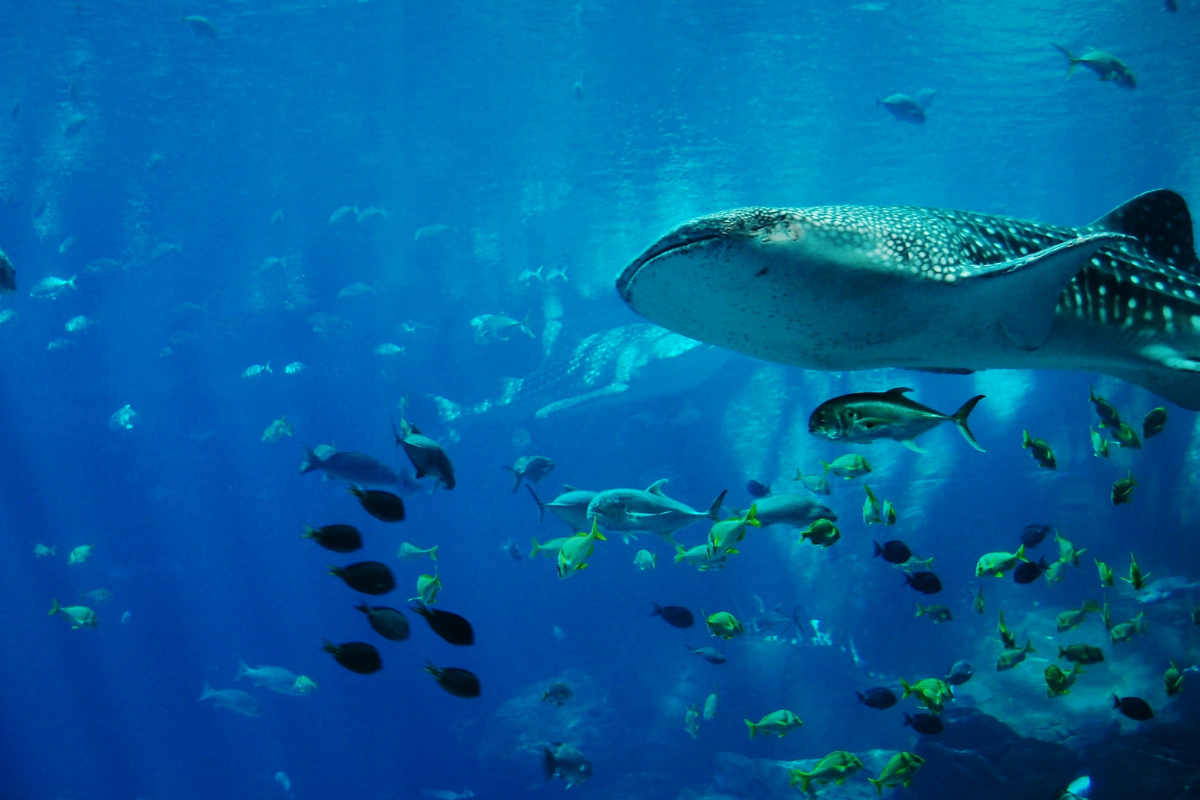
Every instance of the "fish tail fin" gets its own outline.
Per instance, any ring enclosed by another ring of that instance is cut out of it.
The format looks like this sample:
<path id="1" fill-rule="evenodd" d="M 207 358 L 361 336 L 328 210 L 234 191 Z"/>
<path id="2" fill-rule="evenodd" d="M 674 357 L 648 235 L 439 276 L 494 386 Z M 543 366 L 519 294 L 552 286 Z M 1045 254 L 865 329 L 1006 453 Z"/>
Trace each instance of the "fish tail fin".
<path id="1" fill-rule="evenodd" d="M 206 700 L 215 694 L 214 690 L 208 682 L 204 680 L 202 688 L 202 692 L 198 699 L 200 701 Z"/>
<path id="2" fill-rule="evenodd" d="M 917 602 L 917 612 L 915 616 L 921 616 L 925 614 L 928 609 L 921 604 Z"/>
<path id="3" fill-rule="evenodd" d="M 820 462 L 824 469 L 824 475 L 827 476 L 831 468 L 830 464 L 820 459 Z"/>
<path id="4" fill-rule="evenodd" d="M 544 516 L 545 505 L 536 494 L 533 488 L 528 484 L 525 485 L 537 505 L 539 514 L 539 523 L 543 522 Z"/>
<path id="5" fill-rule="evenodd" d="M 748 727 L 749 731 L 749 738 L 754 739 L 757 732 L 757 725 L 750 720 L 746 718 L 745 723 Z"/>
<path id="6" fill-rule="evenodd" d="M 788 771 L 790 776 L 789 788 L 799 784 L 801 793 L 807 793 L 813 776 L 812 773 L 807 773 L 801 770 L 793 769 Z"/>
<path id="7" fill-rule="evenodd" d="M 876 788 L 878 796 L 882 796 L 883 781 L 882 778 L 878 779 L 868 778 L 868 782 Z"/>
<path id="8" fill-rule="evenodd" d="M 902 699 L 905 699 L 914 693 L 911 686 L 905 681 L 902 678 L 900 681 L 903 691 Z"/>
<path id="9" fill-rule="evenodd" d="M 52 597 L 52 607 L 47 616 L 51 616 L 57 613 L 61 610 L 61 607 L 56 599 Z"/>
<path id="10" fill-rule="evenodd" d="M 1102 611 L 1101 605 L 1093 600 L 1085 600 L 1082 607 L 1082 611 L 1086 612 L 1099 613 Z"/>
<path id="11" fill-rule="evenodd" d="M 437 551 L 439 546 L 436 545 L 430 549 L 429 554 L 432 560 L 436 562 L 437 560 Z"/>
<path id="12" fill-rule="evenodd" d="M 542 764 L 544 776 L 547 781 L 554 777 L 557 770 L 557 764 L 555 756 L 553 752 L 550 748 L 543 746 L 542 751 Z"/>
<path id="13" fill-rule="evenodd" d="M 968 443 L 977 450 L 981 452 L 985 452 L 976 440 L 973 434 L 970 430 L 967 424 L 967 418 L 979 401 L 984 398 L 984 395 L 977 395 L 967 401 L 950 417 Z"/>
<path id="14" fill-rule="evenodd" d="M 303 445 L 304 451 L 304 457 L 299 469 L 299 474 L 305 474 L 315 470 L 320 461 L 313 450 L 306 445 Z"/>
<path id="15" fill-rule="evenodd" d="M 679 563 L 684 560 L 686 551 L 683 546 L 676 543 L 675 546 L 676 550 L 676 554 L 674 557 L 674 563 L 678 564 Z"/>
<path id="16" fill-rule="evenodd" d="M 1071 78 L 1077 60 L 1075 56 L 1066 48 L 1056 43 L 1052 43 L 1054 47 L 1060 51 L 1065 56 L 1068 61 L 1068 66 L 1067 79 Z"/>
<path id="17" fill-rule="evenodd" d="M 1113 694 L 1113 704 L 1112 709 L 1119 709 L 1121 706 L 1121 701 L 1119 697 L 1115 694 Z"/>
<path id="18" fill-rule="evenodd" d="M 650 615 L 651 616 L 661 616 L 663 611 L 662 607 L 657 603 L 653 603 L 654 608 Z"/>
<path id="19" fill-rule="evenodd" d="M 531 537 L 533 546 L 532 547 L 529 557 L 531 559 L 535 558 L 538 554 L 543 549 L 541 545 L 535 537 Z"/>
<path id="20" fill-rule="evenodd" d="M 706 516 L 715 521 L 720 521 L 720 509 L 728 490 L 722 490 L 712 503 L 707 511 Z"/>
<path id="21" fill-rule="evenodd" d="M 239 680 L 250 672 L 250 669 L 244 661 L 239 659 L 237 673 L 234 680 Z"/>

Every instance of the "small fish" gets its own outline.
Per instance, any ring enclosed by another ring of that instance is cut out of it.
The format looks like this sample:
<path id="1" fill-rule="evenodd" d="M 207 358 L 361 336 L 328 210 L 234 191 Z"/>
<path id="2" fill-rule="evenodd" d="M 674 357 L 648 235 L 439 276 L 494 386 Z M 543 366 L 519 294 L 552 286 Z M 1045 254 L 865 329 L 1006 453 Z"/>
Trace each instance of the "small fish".
<path id="1" fill-rule="evenodd" d="M 910 574 L 906 576 L 905 584 L 910 586 L 917 591 L 926 594 L 936 594 L 942 590 L 942 585 L 940 580 L 937 575 L 932 572 L 925 571 Z"/>
<path id="2" fill-rule="evenodd" d="M 1056 530 L 1050 525 L 1040 524 L 1032 524 L 1025 527 L 1022 532 L 1020 539 L 1021 543 L 1028 549 L 1032 549 L 1040 545 L 1049 534 Z"/>
<path id="3" fill-rule="evenodd" d="M 433 632 L 450 644 L 458 646 L 469 646 L 474 644 L 473 628 L 468 620 L 461 616 L 452 612 L 429 608 L 422 603 L 410 609 L 424 618 Z"/>
<path id="4" fill-rule="evenodd" d="M 39 543 L 35 545 L 34 552 L 35 557 L 40 558 L 56 555 L 56 546 L 47 546 Z"/>
<path id="5" fill-rule="evenodd" d="M 265 374 L 274 373 L 270 366 L 270 362 L 269 361 L 264 365 L 255 364 L 245 369 L 242 373 L 242 377 L 247 378 L 254 378 Z"/>
<path id="6" fill-rule="evenodd" d="M 727 640 L 744 633 L 744 627 L 733 614 L 726 612 L 717 612 L 711 615 L 704 615 L 709 634 Z"/>
<path id="7" fill-rule="evenodd" d="M 1178 669 L 1173 660 L 1164 674 L 1164 680 L 1165 690 L 1168 697 L 1172 697 L 1182 692 L 1183 673 Z"/>
<path id="8" fill-rule="evenodd" d="M 1070 672 L 1064 673 L 1057 665 L 1051 664 L 1045 668 L 1044 673 L 1045 682 L 1047 687 L 1047 697 L 1052 698 L 1070 693 L 1070 687 L 1075 683 L 1078 676 L 1084 672 L 1083 668 L 1078 664 L 1074 664 Z"/>
<path id="9" fill-rule="evenodd" d="M 771 487 L 756 480 L 749 480 L 746 487 L 747 493 L 756 498 L 763 498 L 772 494 Z"/>
<path id="10" fill-rule="evenodd" d="M 63 607 L 59 605 L 56 599 L 52 599 L 52 609 L 48 612 L 48 616 L 59 615 L 69 624 L 72 629 L 77 629 L 85 627 L 96 628 L 98 624 L 97 616 L 91 608 L 84 606 L 71 606 Z"/>
<path id="11" fill-rule="evenodd" d="M 878 542 L 873 542 L 875 550 L 874 555 L 876 557 L 882 556 L 885 561 L 892 564 L 901 564 L 907 562 L 913 555 L 909 547 L 903 542 L 899 540 L 894 540 L 883 543 L 882 547 Z"/>
<path id="12" fill-rule="evenodd" d="M 545 280 L 548 282 L 556 278 L 560 278 L 563 282 L 570 282 L 567 273 L 568 266 L 563 266 L 559 268 L 552 267 L 547 274 Z"/>
<path id="13" fill-rule="evenodd" d="M 1159 406 L 1147 413 L 1144 418 L 1142 437 L 1148 439 L 1161 433 L 1164 428 L 1167 421 L 1167 413 L 1165 407 Z"/>
<path id="14" fill-rule="evenodd" d="M 341 524 L 335 524 L 316 529 L 306 525 L 302 538 L 312 539 L 325 548 L 334 552 L 345 553 L 353 552 L 362 548 L 363 542 L 360 532 L 353 526 Z"/>
<path id="15" fill-rule="evenodd" d="M 448 693 L 457 697 L 466 698 L 480 697 L 481 687 L 478 677 L 468 670 L 451 667 L 440 668 L 428 661 L 424 670 L 432 675 L 437 683 Z"/>
<path id="16" fill-rule="evenodd" d="M 798 716 L 789 710 L 783 709 L 766 714 L 756 723 L 746 718 L 745 723 L 749 730 L 749 738 L 753 739 L 760 732 L 769 735 L 773 734 L 781 738 L 790 731 L 801 727 L 803 723 Z"/>
<path id="17" fill-rule="evenodd" d="M 656 555 L 644 549 L 637 552 L 633 561 L 634 565 L 641 570 L 653 569 L 656 568 Z"/>
<path id="18" fill-rule="evenodd" d="M 65 349 L 75 346 L 75 342 L 67 339 L 57 338 L 48 343 L 47 350 L 52 351 Z"/>
<path id="19" fill-rule="evenodd" d="M 1023 449 L 1031 449 L 1031 453 L 1036 462 L 1043 468 L 1052 470 L 1056 470 L 1057 464 L 1055 456 L 1051 448 L 1044 440 L 1031 438 L 1027 431 L 1023 431 Z"/>
<path id="20" fill-rule="evenodd" d="M 933 557 L 926 559 L 920 559 L 915 555 L 902 563 L 893 565 L 893 567 L 911 575 L 917 572 L 926 572 L 931 571 L 932 563 L 935 559 Z"/>
<path id="21" fill-rule="evenodd" d="M 946 683 L 952 686 L 959 686 L 968 682 L 973 676 L 973 667 L 969 662 L 961 660 L 954 663 L 949 669 L 944 679 Z"/>
<path id="22" fill-rule="evenodd" d="M 719 694 L 714 690 L 706 699 L 703 710 L 703 719 L 710 720 L 714 719 L 718 712 L 719 706 Z"/>
<path id="23" fill-rule="evenodd" d="M 544 268 L 544 265 L 540 265 L 537 270 L 522 269 L 517 278 L 517 282 L 522 283 L 527 283 L 530 281 L 535 279 L 539 282 L 543 282 L 542 272 Z"/>
<path id="24" fill-rule="evenodd" d="M 698 655 L 705 660 L 713 664 L 721 664 L 726 663 L 727 657 L 716 648 L 709 646 L 695 648 L 688 646 L 689 654 Z"/>
<path id="25" fill-rule="evenodd" d="M 879 501 L 869 486 L 864 483 L 863 487 L 866 493 L 862 513 L 863 522 L 867 525 L 878 524 L 883 524 L 884 521 L 881 514 L 882 510 Z"/>
<path id="26" fill-rule="evenodd" d="M 557 775 L 565 780 L 568 789 L 579 785 L 590 779 L 593 775 L 593 767 L 591 763 L 578 748 L 571 744 L 555 743 L 552 747 L 542 746 L 542 764 L 544 776 L 547 781 Z"/>
<path id="27" fill-rule="evenodd" d="M 428 555 L 433 561 L 437 561 L 438 544 L 425 550 L 406 541 L 402 543 L 397 553 L 397 557 L 405 561 L 414 561 L 419 560 Z"/>
<path id="28" fill-rule="evenodd" d="M 1025 547 L 1023 543 L 1015 554 L 1001 551 L 986 554 L 978 560 L 975 573 L 977 578 L 989 575 L 1001 578 L 1006 571 L 1014 568 L 1020 562 L 1028 562 L 1024 554 Z"/>
<path id="29" fill-rule="evenodd" d="M 82 129 L 88 120 L 87 116 L 81 113 L 76 113 L 68 117 L 63 126 L 62 131 L 64 137 L 71 138 L 78 134 Z"/>
<path id="30" fill-rule="evenodd" d="M 1050 566 L 1044 556 L 1037 562 L 1026 561 L 1019 564 L 1014 570 L 1013 574 L 1015 583 L 1025 585 L 1030 584 L 1037 580 Z"/>
<path id="31" fill-rule="evenodd" d="M 370 625 L 378 633 L 385 638 L 392 641 L 402 641 L 408 639 L 410 634 L 410 628 L 407 618 L 397 609 L 379 606 L 371 606 L 364 602 L 354 607 L 366 614 Z"/>
<path id="32" fill-rule="evenodd" d="M 898 120 L 922 125 L 926 120 L 926 109 L 932 99 L 932 90 L 921 90 L 925 92 L 929 92 L 924 103 L 922 101 L 922 96 L 919 92 L 917 99 L 902 93 L 893 93 L 882 100 L 876 99 L 876 106 L 882 105 Z"/>
<path id="33" fill-rule="evenodd" d="M 365 561 L 351 564 L 343 568 L 335 566 L 330 567 L 327 574 L 341 578 L 351 588 L 364 594 L 379 595 L 392 591 L 396 586 L 394 577 L 390 569 L 384 564 L 374 561 Z"/>
<path id="34" fill-rule="evenodd" d="M 884 687 L 875 687 L 862 692 L 856 692 L 859 703 L 878 710 L 885 710 L 895 705 L 898 701 L 897 697 L 891 689 Z"/>
<path id="35" fill-rule="evenodd" d="M 438 223 L 421 227 L 416 230 L 413 237 L 414 241 L 439 236 L 451 230 L 451 225 Z"/>
<path id="36" fill-rule="evenodd" d="M 1120 579 L 1130 584 L 1135 591 L 1139 591 L 1145 587 L 1145 578 L 1149 577 L 1150 573 L 1142 573 L 1133 553 L 1131 551 L 1131 562 L 1129 570 L 1129 578 L 1123 578 Z"/>
<path id="37" fill-rule="evenodd" d="M 560 681 L 556 681 L 549 686 L 542 694 L 541 700 L 556 707 L 561 707 L 565 702 L 573 697 L 573 692 L 568 684 Z"/>
<path id="38" fill-rule="evenodd" d="M 805 476 L 798 467 L 796 474 L 792 481 L 801 482 L 806 489 L 814 494 L 827 496 L 831 494 L 831 487 L 827 478 L 825 475 L 819 475 Z"/>
<path id="39" fill-rule="evenodd" d="M 130 610 L 126 610 L 122 615 L 120 619 L 120 623 L 124 625 L 128 623 L 131 618 L 132 614 Z"/>
<path id="40" fill-rule="evenodd" d="M 382 661 L 378 650 L 372 645 L 360 642 L 350 642 L 336 645 L 328 640 L 324 640 L 323 651 L 332 654 L 337 662 L 346 669 L 359 674 L 369 674 L 377 672 L 382 669 Z"/>
<path id="41" fill-rule="evenodd" d="M 69 565 L 85 564 L 90 558 L 94 552 L 94 545 L 82 545 L 73 549 L 69 555 Z"/>
<path id="42" fill-rule="evenodd" d="M 847 751 L 834 751 L 819 760 L 809 773 L 792 767 L 788 769 L 790 788 L 800 784 L 800 791 L 807 796 L 811 782 L 825 785 L 832 781 L 839 786 L 850 776 L 863 768 L 862 761 L 855 755 Z"/>
<path id="43" fill-rule="evenodd" d="M 327 478 L 342 480 L 357 486 L 389 486 L 401 483 L 401 476 L 378 460 L 364 453 L 353 451 L 337 451 L 329 446 L 320 446 L 315 450 L 306 446 L 303 449 L 305 454 L 299 469 L 300 475 L 316 471 L 323 471 Z"/>
<path id="44" fill-rule="evenodd" d="M 1102 609 L 1098 603 L 1092 600 L 1085 600 L 1080 609 L 1066 611 L 1059 614 L 1056 621 L 1056 630 L 1060 633 L 1073 629 L 1083 622 L 1087 613 L 1100 613 Z"/>
<path id="45" fill-rule="evenodd" d="M 1100 581 L 1102 588 L 1114 586 L 1114 572 L 1107 564 L 1096 559 L 1094 560 L 1097 567 Z"/>
<path id="46" fill-rule="evenodd" d="M 5 253 L 0 249 L 0 294 L 8 294 L 16 291 L 16 271 L 14 266 Z"/>
<path id="47" fill-rule="evenodd" d="M 58 247 L 58 254 L 65 254 L 71 250 L 75 243 L 76 237 L 73 235 L 69 235 L 62 241 Z"/>
<path id="48" fill-rule="evenodd" d="M 692 627 L 694 623 L 694 618 L 692 612 L 685 607 L 673 606 L 669 606 L 663 607 L 654 602 L 654 608 L 650 616 L 661 616 L 667 623 L 676 628 L 684 629 Z"/>
<path id="49" fill-rule="evenodd" d="M 512 492 L 516 492 L 520 486 L 523 479 L 529 483 L 536 484 L 554 470 L 556 465 L 550 458 L 543 456 L 522 456 L 517 459 L 511 467 L 506 465 L 501 467 L 515 474 Z"/>
<path id="50" fill-rule="evenodd" d="M 227 689 L 215 690 L 205 681 L 202 688 L 202 693 L 197 700 L 202 701 L 212 699 L 217 706 L 245 716 L 256 717 L 262 717 L 262 711 L 260 703 L 252 694 L 236 689 Z"/>
<path id="51" fill-rule="evenodd" d="M 709 561 L 728 553 L 737 554 L 737 550 L 733 549 L 734 545 L 741 541 L 744 537 L 748 527 L 760 527 L 761 524 L 757 518 L 757 506 L 753 504 L 744 516 L 736 516 L 716 522 L 711 526 L 708 536 L 708 545 L 707 554 Z"/>
<path id="52" fill-rule="evenodd" d="M 981 587 L 972 592 L 972 608 L 979 614 L 985 613 L 986 603 L 982 587 Z"/>
<path id="53" fill-rule="evenodd" d="M 1143 722 L 1153 718 L 1154 714 L 1149 704 L 1143 699 L 1136 697 L 1119 697 L 1113 694 L 1113 709 L 1117 709 L 1128 718 L 1136 721 Z"/>
<path id="54" fill-rule="evenodd" d="M 824 461 L 820 462 L 824 468 L 826 477 L 831 471 L 834 475 L 849 480 L 871 472 L 871 466 L 865 457 L 857 454 L 848 454 L 839 457 L 832 462 L 828 463 Z"/>
<path id="55" fill-rule="evenodd" d="M 101 588 L 85 592 L 80 592 L 81 599 L 88 600 L 94 602 L 105 602 L 113 599 L 113 595 L 109 590 Z"/>
<path id="56" fill-rule="evenodd" d="M 1116 427 L 1111 430 L 1112 437 L 1117 441 L 1121 448 L 1137 449 L 1141 449 L 1141 442 L 1135 429 L 1127 423 L 1122 422 Z"/>
<path id="57" fill-rule="evenodd" d="M 923 758 L 913 753 L 901 751 L 892 756 L 881 772 L 880 777 L 876 779 L 868 778 L 869 782 L 876 788 L 878 794 L 882 795 L 882 789 L 900 785 L 908 788 L 913 777 L 917 771 L 925 762 Z"/>
<path id="58" fill-rule="evenodd" d="M 1065 647 L 1059 646 L 1058 659 L 1065 658 L 1069 661 L 1077 664 L 1088 665 L 1104 662 L 1104 656 L 1101 648 L 1085 644 L 1076 644 Z"/>
<path id="59" fill-rule="evenodd" d="M 472 319 L 470 324 L 475 330 L 474 338 L 477 344 L 486 345 L 491 343 L 508 341 L 511 334 L 515 331 L 523 332 L 531 338 L 537 338 L 528 324 L 530 313 L 526 314 L 523 320 L 517 320 L 502 312 L 498 314 L 483 314 Z"/>
<path id="60" fill-rule="evenodd" d="M 918 453 L 925 452 L 913 441 L 916 437 L 946 422 L 953 422 L 968 443 L 977 450 L 984 452 L 967 426 L 967 417 L 984 395 L 974 396 L 952 415 L 945 415 L 905 397 L 912 389 L 905 387 L 898 387 L 882 393 L 855 393 L 834 398 L 823 403 L 812 412 L 809 421 L 809 433 L 825 440 L 861 444 L 867 444 L 879 439 L 891 439 Z"/>
<path id="61" fill-rule="evenodd" d="M 920 703 L 933 713 L 941 713 L 944 709 L 945 700 L 953 700 L 955 696 L 949 684 L 939 678 L 926 678 L 911 684 L 901 679 L 900 682 L 903 689 L 902 699 L 915 695 Z"/>
<path id="62" fill-rule="evenodd" d="M 1101 81 L 1114 83 L 1122 88 L 1133 89 L 1137 86 L 1136 78 L 1127 66 L 1118 58 L 1108 53 L 1097 50 L 1091 50 L 1081 56 L 1075 56 L 1070 51 L 1058 44 L 1052 44 L 1068 59 L 1068 69 L 1067 78 L 1069 79 L 1073 73 L 1075 66 L 1081 65 L 1093 71 Z"/>
<path id="63" fill-rule="evenodd" d="M 510 537 L 504 545 L 501 545 L 501 549 L 508 553 L 513 560 L 520 562 L 522 559 L 520 551 L 517 546 L 514 539 Z"/>
<path id="64" fill-rule="evenodd" d="M 918 603 L 916 616 L 926 616 L 936 624 L 952 621 L 953 617 L 951 611 L 947 606 L 939 604 L 928 606 L 924 606 Z"/>
<path id="65" fill-rule="evenodd" d="M 1113 505 L 1127 504 L 1131 502 L 1134 489 L 1139 483 L 1132 477 L 1132 471 L 1130 470 L 1126 478 L 1121 478 L 1114 482 L 1111 491 L 1111 501 Z"/>
<path id="66" fill-rule="evenodd" d="M 1080 549 L 1076 549 L 1070 541 L 1065 539 L 1056 530 L 1055 537 L 1055 541 L 1059 549 L 1059 561 L 1078 567 L 1080 558 L 1087 550 L 1087 548 Z"/>
<path id="67" fill-rule="evenodd" d="M 291 427 L 287 421 L 286 416 L 282 416 L 274 421 L 264 431 L 261 438 L 262 441 L 274 443 L 279 441 L 286 436 L 290 437 L 293 435 Z"/>
<path id="68" fill-rule="evenodd" d="M 997 671 L 1004 671 L 1015 667 L 1025 660 L 1027 654 L 1036 652 L 1032 646 L 1031 641 L 1027 640 L 1026 647 L 1019 649 L 1006 649 L 997 657 Z"/>
<path id="69" fill-rule="evenodd" d="M 1138 616 L 1133 620 L 1113 625 L 1109 631 L 1111 644 L 1123 643 L 1130 640 L 1135 634 L 1142 633 L 1146 630 L 1146 624 L 1144 620 L 1144 612 L 1139 612 Z"/>
<path id="70" fill-rule="evenodd" d="M 50 276 L 38 282 L 31 288 L 30 296 L 41 298 L 56 299 L 60 293 L 69 288 L 73 290 L 77 289 L 75 282 L 77 275 L 65 280 L 54 276 Z"/>
<path id="71" fill-rule="evenodd" d="M 698 708 L 695 704 L 691 704 L 686 711 L 685 715 L 684 730 L 694 739 L 698 737 L 700 727 L 699 724 L 700 712 Z"/>
<path id="72" fill-rule="evenodd" d="M 417 596 L 409 599 L 411 601 L 418 601 L 421 605 L 426 606 L 433 605 L 441 589 L 441 584 L 439 575 L 435 573 L 434 575 L 424 574 L 420 575 L 417 580 Z"/>
<path id="73" fill-rule="evenodd" d="M 69 320 L 65 325 L 65 331 L 74 333 L 83 331 L 95 324 L 95 321 L 90 319 L 86 316 L 80 315 Z"/>
<path id="74" fill-rule="evenodd" d="M 1004 649 L 1009 650 L 1016 649 L 1015 634 L 1005 625 L 1003 611 L 1000 611 L 998 615 L 998 632 L 1000 636 L 1001 642 Z"/>
<path id="75" fill-rule="evenodd" d="M 296 362 L 292 362 L 285 366 L 285 374 L 292 375 L 298 374 L 307 369 L 306 365 L 301 362 L 297 361 Z"/>
<path id="76" fill-rule="evenodd" d="M 373 352 L 379 355 L 386 356 L 393 356 L 401 354 L 405 352 L 405 348 L 389 342 L 381 344 L 375 347 Z"/>
<path id="77" fill-rule="evenodd" d="M 1093 387 L 1089 386 L 1089 400 L 1093 405 L 1097 414 L 1100 419 L 1100 428 L 1117 428 L 1120 424 L 1120 417 L 1118 412 L 1114 405 L 1104 398 L 1095 394 Z"/>
<path id="78" fill-rule="evenodd" d="M 447 453 L 436 441 L 422 434 L 416 426 L 407 423 L 402 419 L 398 431 L 393 423 L 393 429 L 396 445 L 402 448 L 415 468 L 415 476 L 418 480 L 428 475 L 434 478 L 437 485 L 449 490 L 454 489 L 456 484 L 453 466 Z"/>
<path id="79" fill-rule="evenodd" d="M 368 221 L 376 217 L 384 218 L 388 217 L 387 209 L 371 206 L 364 209 L 356 211 L 356 222 L 360 224 Z"/>
<path id="80" fill-rule="evenodd" d="M 6 308 L 0 311 L 0 324 L 5 324 L 17 318 L 19 314 L 14 309 Z M 0 291 L 4 291 L 1 288 Z"/>
<path id="81" fill-rule="evenodd" d="M 563 579 L 588 566 L 587 559 L 593 554 L 596 540 L 606 541 L 606 537 L 599 531 L 597 519 L 593 519 L 591 532 L 586 533 L 580 532 L 566 540 L 558 550 L 557 559 L 557 569 L 559 578 Z"/>
<path id="82" fill-rule="evenodd" d="M 1100 458 L 1109 458 L 1109 449 L 1108 440 L 1104 438 L 1102 434 L 1097 432 L 1089 427 L 1091 442 L 1094 456 Z"/>
<path id="83" fill-rule="evenodd" d="M 818 546 L 825 547 L 831 546 L 841 538 L 840 532 L 836 525 L 828 519 L 817 519 L 801 532 L 799 538 L 801 542 L 807 540 Z"/>
<path id="84" fill-rule="evenodd" d="M 183 16 L 183 21 L 189 25 L 195 34 L 201 37 L 216 40 L 219 36 L 219 32 L 215 25 L 205 17 L 198 15 Z"/>
<path id="85" fill-rule="evenodd" d="M 373 517 L 381 521 L 390 523 L 402 521 L 405 517 L 405 507 L 402 499 L 394 493 L 376 489 L 363 489 L 355 485 L 351 484 L 348 490 L 357 498 L 363 509 Z"/>
<path id="86" fill-rule="evenodd" d="M 338 293 L 338 298 L 349 298 L 358 296 L 367 293 L 374 293 L 375 289 L 371 286 L 365 284 L 361 282 L 356 282 L 341 289 Z"/>
<path id="87" fill-rule="evenodd" d="M 279 770 L 274 777 L 275 781 L 285 793 L 290 793 L 291 789 L 291 782 L 289 777 L 283 772 Z"/>
<path id="88" fill-rule="evenodd" d="M 941 734 L 944 730 L 944 724 L 938 715 L 927 713 L 919 713 L 914 716 L 904 713 L 905 720 L 903 725 L 911 727 L 919 733 L 923 735 L 936 735 Z"/>

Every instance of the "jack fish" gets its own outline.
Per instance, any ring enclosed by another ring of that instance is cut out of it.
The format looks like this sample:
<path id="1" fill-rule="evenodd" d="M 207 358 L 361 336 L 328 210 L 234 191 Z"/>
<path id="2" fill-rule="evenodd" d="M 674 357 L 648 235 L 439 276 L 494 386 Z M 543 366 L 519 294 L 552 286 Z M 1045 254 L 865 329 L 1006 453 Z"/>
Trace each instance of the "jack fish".
<path id="1" fill-rule="evenodd" d="M 663 537 L 670 542 L 675 531 L 703 518 L 719 521 L 720 508 L 726 494 L 723 490 L 714 500 L 707 511 L 698 511 L 665 495 L 662 487 L 668 482 L 664 479 L 655 482 L 645 490 L 622 488 L 599 492 L 590 502 L 587 511 L 587 517 L 607 530 L 618 532 L 649 532 Z"/>
<path id="2" fill-rule="evenodd" d="M 831 371 L 894 367 L 959 374 L 985 369 L 1070 369 L 1100 372 L 1140 385 L 1188 409 L 1200 411 L 1200 263 L 1195 255 L 1191 218 L 1184 198 L 1167 189 L 1138 196 L 1085 227 L 1073 228 L 960 211 L 912 207 L 835 206 L 803 208 L 745 208 L 697 218 L 668 233 L 625 268 L 616 282 L 619 295 L 639 314 L 678 333 L 774 362 Z"/>

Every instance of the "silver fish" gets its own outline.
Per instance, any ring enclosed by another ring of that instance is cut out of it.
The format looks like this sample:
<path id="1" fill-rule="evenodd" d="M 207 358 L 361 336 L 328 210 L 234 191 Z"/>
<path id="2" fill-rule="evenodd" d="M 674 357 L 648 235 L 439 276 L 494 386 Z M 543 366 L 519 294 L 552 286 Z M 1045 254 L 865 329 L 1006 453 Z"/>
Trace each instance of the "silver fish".
<path id="1" fill-rule="evenodd" d="M 720 508 L 726 493 L 722 491 L 706 511 L 698 511 L 665 495 L 662 487 L 668 482 L 664 479 L 654 483 L 644 490 L 621 488 L 603 491 L 597 494 L 588 505 L 587 517 L 594 520 L 605 530 L 620 532 L 650 532 L 672 541 L 674 532 L 700 519 L 708 518 L 718 522 L 720 518 Z"/>
<path id="2" fill-rule="evenodd" d="M 1087 226 L 1072 228 L 961 211 L 908 207 L 745 208 L 702 217 L 683 224 L 652 245 L 620 274 L 616 287 L 627 304 L 643 316 L 681 334 L 775 362 L 833 371 L 895 367 L 962 374 L 981 369 L 1074 369 L 1100 372 L 1140 385 L 1190 410 L 1200 410 L 1200 264 L 1194 251 L 1191 217 L 1183 197 L 1165 189 L 1136 197 Z"/>
<path id="3" fill-rule="evenodd" d="M 898 387 L 882 393 L 866 392 L 843 395 L 824 402 L 811 413 L 808 432 L 819 438 L 848 443 L 869 443 L 877 439 L 892 439 L 917 452 L 924 452 L 913 440 L 918 436 L 948 421 L 953 422 L 970 445 L 982 453 L 982 449 L 967 426 L 967 417 L 984 395 L 974 396 L 952 415 L 945 415 L 904 396 L 913 389 Z"/>

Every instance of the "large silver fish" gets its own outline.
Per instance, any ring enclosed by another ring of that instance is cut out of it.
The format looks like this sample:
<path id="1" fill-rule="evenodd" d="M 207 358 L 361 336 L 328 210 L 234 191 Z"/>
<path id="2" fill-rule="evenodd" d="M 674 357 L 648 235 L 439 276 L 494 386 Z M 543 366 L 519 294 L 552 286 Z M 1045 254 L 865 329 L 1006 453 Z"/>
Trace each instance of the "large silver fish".
<path id="1" fill-rule="evenodd" d="M 772 361 L 825 371 L 892 367 L 959 373 L 991 368 L 1088 370 L 1111 375 L 1142 386 L 1186 408 L 1200 411 L 1200 266 L 1194 250 L 1192 225 L 1186 202 L 1173 191 L 1159 190 L 1138 196 L 1086 227 L 1072 228 L 960 211 L 907 207 L 747 208 L 706 216 L 685 223 L 659 240 L 627 267 L 618 278 L 617 289 L 628 305 L 645 317 L 678 333 Z"/>
<path id="2" fill-rule="evenodd" d="M 500 396 L 466 407 L 442 397 L 434 397 L 440 420 L 447 423 L 506 412 L 515 417 L 534 416 L 541 419 L 586 405 L 590 407 L 603 403 L 636 401 L 685 391 L 703 383 L 730 359 L 729 353 L 654 325 L 635 323 L 591 334 L 581 341 L 565 358 L 549 360 L 528 376 L 508 380 Z"/>

